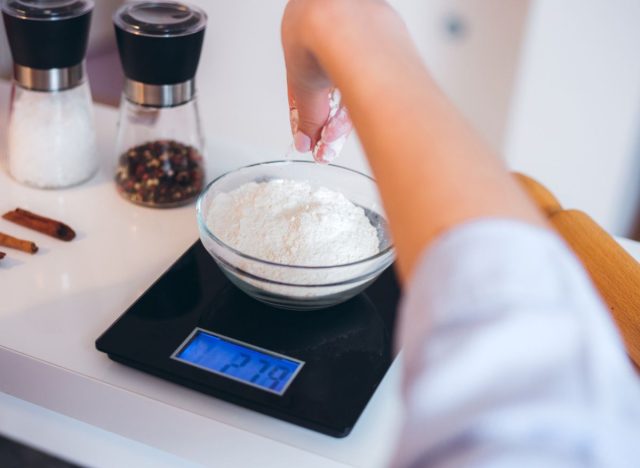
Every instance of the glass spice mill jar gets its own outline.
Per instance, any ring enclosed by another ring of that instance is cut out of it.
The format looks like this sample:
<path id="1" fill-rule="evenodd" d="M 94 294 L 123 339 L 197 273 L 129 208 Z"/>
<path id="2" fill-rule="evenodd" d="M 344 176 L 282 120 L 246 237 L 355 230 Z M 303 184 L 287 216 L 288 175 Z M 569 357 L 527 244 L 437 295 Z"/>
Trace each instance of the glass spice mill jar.
<path id="1" fill-rule="evenodd" d="M 115 179 L 117 189 L 122 196 L 133 203 L 151 207 L 166 208 L 186 204 L 198 196 L 204 184 L 203 152 L 204 147 L 195 92 L 194 80 L 200 56 L 207 19 L 206 14 L 198 8 L 175 2 L 142 2 L 123 5 L 114 15 L 114 23 L 120 56 L 126 78 L 120 113 L 117 142 L 117 165 Z"/>
<path id="2" fill-rule="evenodd" d="M 86 79 L 84 62 L 94 2 L 90 0 L 7 0 L 2 2 L 2 13 L 13 60 L 13 83 L 6 139 L 9 172 L 19 182 L 39 188 L 61 188 L 78 184 L 90 178 L 97 171 L 98 159 L 90 90 Z"/>

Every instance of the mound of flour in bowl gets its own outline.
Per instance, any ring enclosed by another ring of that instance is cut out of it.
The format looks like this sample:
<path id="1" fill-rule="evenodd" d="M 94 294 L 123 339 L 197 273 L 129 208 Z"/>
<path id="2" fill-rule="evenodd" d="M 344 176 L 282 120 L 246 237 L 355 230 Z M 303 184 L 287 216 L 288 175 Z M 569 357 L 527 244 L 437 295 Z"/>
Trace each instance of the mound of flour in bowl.
<path id="1" fill-rule="evenodd" d="M 277 179 L 266 182 L 249 182 L 230 192 L 219 194 L 212 200 L 207 217 L 207 225 L 211 232 L 228 245 L 251 256 L 277 263 L 300 266 L 325 266 L 345 264 L 369 257 L 379 252 L 379 241 L 376 228 L 372 225 L 362 208 L 355 205 L 342 194 L 325 188 L 314 188 L 309 182 Z"/>

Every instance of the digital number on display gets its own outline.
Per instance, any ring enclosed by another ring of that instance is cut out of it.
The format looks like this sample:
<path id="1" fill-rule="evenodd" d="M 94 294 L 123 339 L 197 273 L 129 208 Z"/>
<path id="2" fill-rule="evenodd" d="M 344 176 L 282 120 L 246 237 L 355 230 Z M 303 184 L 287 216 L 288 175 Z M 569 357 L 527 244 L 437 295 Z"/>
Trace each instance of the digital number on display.
<path id="1" fill-rule="evenodd" d="M 171 357 L 177 360 L 202 369 L 279 395 L 283 394 L 303 366 L 304 362 L 275 353 L 226 337 L 197 328 L 192 333 Z"/>

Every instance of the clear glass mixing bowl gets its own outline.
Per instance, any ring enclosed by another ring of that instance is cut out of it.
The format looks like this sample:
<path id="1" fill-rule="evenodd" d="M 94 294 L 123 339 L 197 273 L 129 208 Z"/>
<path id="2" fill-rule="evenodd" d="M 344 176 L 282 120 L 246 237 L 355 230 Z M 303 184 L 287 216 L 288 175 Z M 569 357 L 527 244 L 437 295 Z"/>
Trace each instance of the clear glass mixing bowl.
<path id="1" fill-rule="evenodd" d="M 197 203 L 197 218 L 202 243 L 228 278 L 244 292 L 258 300 L 280 308 L 298 310 L 311 310 L 324 308 L 346 301 L 366 288 L 394 261 L 395 255 L 375 181 L 366 175 L 351 169 L 335 165 L 322 165 L 309 161 L 273 161 L 243 167 L 220 176 L 208 185 L 200 196 Z M 355 204 L 361 206 L 378 232 L 380 250 L 378 254 L 352 263 L 327 266 L 305 266 L 281 264 L 260 259 L 241 252 L 224 243 L 207 228 L 206 220 L 211 202 L 217 194 L 231 191 L 248 182 L 268 181 L 272 179 L 305 180 L 318 187 L 325 187 L 342 193 Z"/>

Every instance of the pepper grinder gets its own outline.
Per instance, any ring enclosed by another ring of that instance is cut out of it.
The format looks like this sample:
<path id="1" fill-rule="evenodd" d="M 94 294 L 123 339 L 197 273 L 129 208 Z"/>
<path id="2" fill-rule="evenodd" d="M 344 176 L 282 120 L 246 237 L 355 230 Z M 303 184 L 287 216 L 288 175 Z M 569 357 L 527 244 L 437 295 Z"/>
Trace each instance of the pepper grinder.
<path id="1" fill-rule="evenodd" d="M 114 23 L 120 56 L 126 79 L 121 102 L 117 144 L 117 165 L 115 179 L 117 190 L 127 200 L 140 205 L 163 208 L 186 204 L 199 195 L 204 183 L 203 157 L 204 147 L 196 98 L 194 78 L 197 70 L 204 37 L 207 17 L 199 8 L 176 2 L 142 2 L 123 5 L 114 15 Z"/>
<path id="2" fill-rule="evenodd" d="M 9 172 L 17 181 L 40 188 L 60 188 L 77 184 L 90 178 L 96 171 L 98 164 L 90 91 L 85 76 L 84 62 L 94 2 L 90 0 L 5 0 L 2 5 L 2 13 L 13 61 L 13 82 L 6 140 Z"/>

